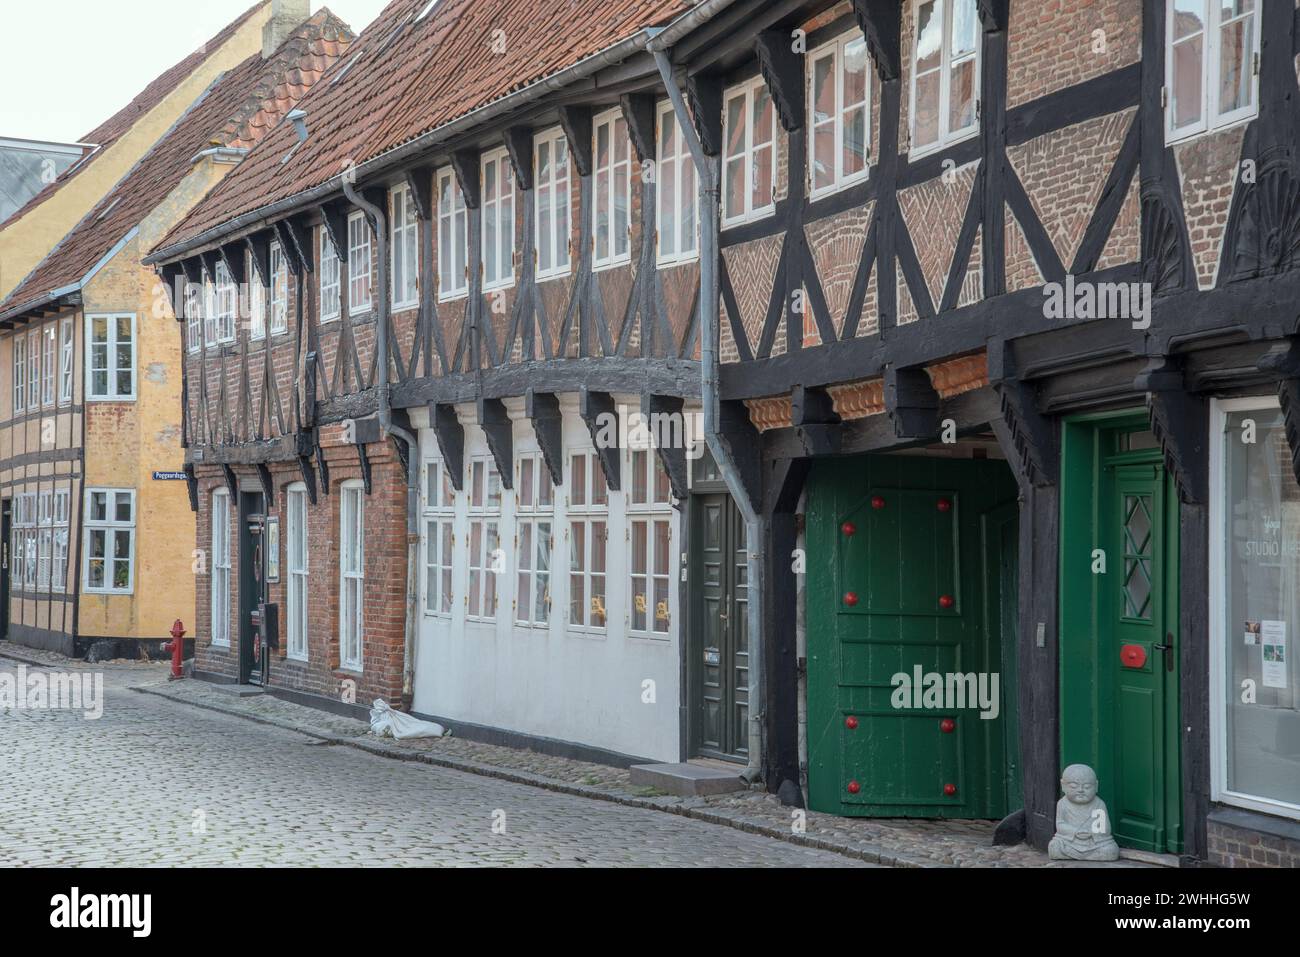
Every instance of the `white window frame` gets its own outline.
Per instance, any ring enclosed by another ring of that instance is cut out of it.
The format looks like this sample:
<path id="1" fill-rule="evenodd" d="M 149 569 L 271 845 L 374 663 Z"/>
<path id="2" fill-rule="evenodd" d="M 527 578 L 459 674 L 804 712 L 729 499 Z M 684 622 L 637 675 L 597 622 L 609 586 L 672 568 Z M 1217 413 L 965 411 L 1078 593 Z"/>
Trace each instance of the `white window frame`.
<path id="1" fill-rule="evenodd" d="M 59 364 L 60 362 L 58 404 L 62 407 L 71 403 L 73 396 L 74 362 L 74 351 L 75 347 L 73 318 L 65 317 L 59 321 Z"/>
<path id="2" fill-rule="evenodd" d="M 423 606 L 425 616 L 449 619 L 454 611 L 454 576 L 456 543 L 455 526 L 455 490 L 449 479 L 444 459 L 436 457 L 425 460 L 422 481 L 422 511 L 425 542 L 423 564 L 425 576 Z M 444 548 L 444 532 L 448 540 Z"/>
<path id="3" fill-rule="evenodd" d="M 88 487 L 85 491 L 83 521 L 85 530 L 84 591 L 97 594 L 134 594 L 134 559 L 136 547 L 137 500 L 136 490 L 110 487 Z M 112 585 L 115 559 L 112 554 L 113 541 L 121 531 L 128 534 L 127 585 L 122 587 Z M 92 555 L 91 542 L 96 531 L 104 531 L 105 551 L 102 560 L 105 564 L 105 584 L 99 587 L 93 586 L 90 572 L 92 561 L 96 560 Z M 115 514 L 118 496 L 129 495 L 131 514 L 130 520 L 117 520 Z M 106 498 L 105 519 L 95 519 L 91 503 L 96 494 L 104 494 Z"/>
<path id="4" fill-rule="evenodd" d="M 567 631 L 574 634 L 604 637 L 608 631 L 611 615 L 609 544 L 610 520 L 609 491 L 598 455 L 593 447 L 571 449 L 566 456 L 566 512 L 564 526 L 568 550 L 566 590 L 569 602 L 566 608 L 565 618 Z M 594 615 L 592 580 L 597 577 L 602 578 L 603 610 L 603 624 L 589 624 L 588 619 Z M 603 571 L 592 572 L 593 543 L 597 540 L 595 524 L 604 523 L 603 552 L 604 556 Z M 580 622 L 573 621 L 573 580 L 580 577 L 583 585 L 584 620 Z M 580 529 L 583 538 L 582 551 L 582 568 L 575 567 L 577 552 L 574 532 Z M 592 502 L 597 485 L 604 487 L 604 502 Z M 579 457 L 585 457 L 582 476 L 576 474 L 574 464 Z M 581 485 L 580 501 L 576 493 Z"/>
<path id="5" fill-rule="evenodd" d="M 231 497 L 227 488 L 216 488 L 211 495 L 211 518 L 212 524 L 210 590 L 210 630 L 211 644 L 218 647 L 230 648 L 230 583 L 232 566 L 231 557 Z"/>
<path id="6" fill-rule="evenodd" d="M 365 497 L 364 482 L 350 479 L 342 484 L 340 501 L 339 642 L 340 669 L 359 673 L 363 670 L 364 650 L 364 610 L 365 598 L 364 575 L 364 527 Z M 349 622 L 346 596 L 350 590 L 354 593 L 354 612 Z"/>
<path id="7" fill-rule="evenodd" d="M 560 127 L 536 135 L 534 143 L 534 188 L 536 199 L 535 233 L 536 279 L 540 281 L 570 275 L 572 268 L 571 242 L 572 230 L 572 161 L 567 138 Z M 544 147 L 550 158 L 547 174 L 543 176 L 540 159 Z M 549 240 L 551 255 L 549 260 L 545 260 L 542 253 L 544 236 Z M 563 172 L 561 173 L 556 157 L 563 153 Z"/>
<path id="8" fill-rule="evenodd" d="M 28 363 L 27 380 L 28 384 L 27 407 L 29 411 L 38 411 L 40 407 L 41 371 L 41 342 L 39 330 L 33 328 L 27 332 L 27 355 Z"/>
<path id="9" fill-rule="evenodd" d="M 286 491 L 285 523 L 286 527 L 286 578 L 287 658 L 305 662 L 309 659 L 308 633 L 310 589 L 308 575 L 310 560 L 309 515 L 306 484 L 300 482 L 289 485 Z"/>
<path id="10" fill-rule="evenodd" d="M 369 313 L 373 304 L 373 268 L 370 226 L 363 213 L 359 211 L 350 214 L 347 218 L 349 279 L 348 296 L 348 310 L 351 317 L 363 316 Z M 364 300 L 359 293 L 359 287 L 363 282 L 365 290 Z"/>
<path id="11" fill-rule="evenodd" d="M 1281 406 L 1275 395 L 1230 399 L 1212 399 L 1210 407 L 1209 538 L 1210 573 L 1209 578 L 1210 668 L 1211 800 L 1269 814 L 1300 820 L 1300 796 L 1294 804 L 1232 791 L 1227 788 L 1227 733 L 1225 717 L 1227 707 L 1225 681 L 1227 675 L 1226 644 L 1233 636 L 1222 634 L 1227 612 L 1226 577 L 1216 571 L 1226 566 L 1227 556 L 1226 520 L 1226 468 L 1223 445 L 1228 415 L 1233 412 L 1278 410 Z M 1293 627 L 1287 637 L 1289 646 L 1294 648 L 1297 636 Z"/>
<path id="12" fill-rule="evenodd" d="M 15 414 L 24 412 L 26 408 L 26 368 L 27 364 L 26 347 L 26 333 L 19 333 L 12 338 L 13 346 L 13 379 L 14 383 L 13 410 Z"/>
<path id="13" fill-rule="evenodd" d="M 85 396 L 87 401 L 134 401 L 137 397 L 136 353 L 137 333 L 135 313 L 92 313 L 86 315 L 85 336 L 86 347 Z M 129 318 L 131 331 L 130 341 L 131 351 L 130 374 L 131 388 L 128 394 L 117 392 L 117 374 L 123 370 L 115 365 L 119 342 L 117 338 L 117 319 Z M 104 345 L 106 356 L 107 392 L 100 394 L 94 390 L 95 358 L 96 343 L 93 332 L 95 320 L 105 320 L 107 336 Z"/>
<path id="14" fill-rule="evenodd" d="M 186 349 L 191 354 L 198 353 L 202 347 L 204 330 L 203 321 L 203 302 L 205 289 L 202 284 L 186 282 L 184 293 L 184 306 L 186 321 Z"/>
<path id="15" fill-rule="evenodd" d="M 955 2 L 965 2 L 974 4 L 976 0 L 932 0 L 940 5 L 943 22 L 941 32 L 941 51 L 938 69 L 940 76 L 939 122 L 937 139 L 931 143 L 918 145 L 916 141 L 916 98 L 918 73 L 919 29 L 919 13 L 926 0 L 916 0 L 912 6 L 912 47 L 909 68 L 909 125 L 908 130 L 909 158 L 916 158 L 936 152 L 975 136 L 980 132 L 982 117 L 982 85 L 981 70 L 983 29 L 976 8 L 976 40 L 974 53 L 959 58 L 957 64 L 973 57 L 974 85 L 974 119 L 970 126 L 957 131 L 949 130 L 951 85 L 953 61 L 951 57 L 952 20 Z"/>
<path id="16" fill-rule="evenodd" d="M 480 167 L 481 209 L 481 248 L 484 292 L 511 287 L 514 282 L 515 218 L 515 185 L 513 168 L 507 150 L 503 147 L 482 154 Z M 493 225 L 492 236 L 497 238 L 497 273 L 491 273 L 488 266 L 489 224 Z M 501 237 L 508 239 L 508 250 L 502 248 Z M 503 188 L 501 182 L 501 172 L 504 172 L 506 182 Z M 493 189 L 489 190 L 489 179 L 494 180 Z"/>
<path id="17" fill-rule="evenodd" d="M 555 537 L 555 487 L 543 456 L 539 451 L 517 455 L 516 471 L 515 592 L 513 621 L 516 627 L 549 629 L 553 604 Z M 543 608 L 542 618 L 536 617 L 534 600 L 538 586 L 542 589 Z M 544 555 L 546 568 L 539 568 Z"/>
<path id="18" fill-rule="evenodd" d="M 238 291 L 228 267 L 224 259 L 218 259 L 215 268 L 214 290 L 215 302 L 215 326 L 216 342 L 221 343 L 233 342 L 236 334 L 236 319 L 238 311 Z"/>
<path id="19" fill-rule="evenodd" d="M 1219 130 L 1256 117 L 1259 109 L 1259 54 L 1260 50 L 1262 2 L 1257 0 L 1251 12 L 1229 19 L 1228 23 L 1249 17 L 1251 22 L 1251 34 L 1249 38 L 1243 68 L 1249 71 L 1251 85 L 1250 104 L 1224 113 L 1218 109 L 1223 25 L 1221 5 L 1213 0 L 1202 0 L 1201 102 L 1198 121 L 1175 129 L 1174 78 L 1174 0 L 1166 0 L 1165 75 L 1165 127 L 1167 144 L 1182 142 L 1208 132 Z"/>
<path id="20" fill-rule="evenodd" d="M 632 147 L 624 115 L 616 108 L 600 114 L 593 119 L 592 130 L 592 226 L 593 270 L 607 269 L 631 263 L 632 194 L 631 182 L 633 177 Z M 620 237 L 616 228 L 615 213 L 617 209 L 618 187 L 617 183 L 620 172 L 624 179 L 624 201 L 627 214 L 627 228 Z M 605 181 L 603 198 L 609 212 L 609 223 L 606 248 L 602 250 L 599 239 L 599 220 L 602 196 L 602 175 Z M 607 165 L 599 164 L 599 139 L 602 129 L 607 130 L 610 141 Z M 625 152 L 625 159 L 618 159 L 618 148 L 620 141 Z M 622 136 L 617 135 L 622 125 Z"/>
<path id="21" fill-rule="evenodd" d="M 699 225 L 698 190 L 694 161 L 670 100 L 663 100 L 656 107 L 656 151 L 657 167 L 656 194 L 657 262 L 661 265 L 672 265 L 696 260 L 699 255 Z M 665 184 L 670 178 L 673 185 L 673 221 L 675 228 L 671 251 L 665 251 Z M 665 155 L 664 150 L 666 123 L 670 123 L 674 132 L 673 142 L 675 148 L 672 155 Z M 688 231 L 684 224 L 684 211 L 690 211 L 693 228 Z M 689 186 L 684 182 L 689 178 Z"/>
<path id="22" fill-rule="evenodd" d="M 271 287 L 269 318 L 269 333 L 273 336 L 288 332 L 288 266 L 287 255 L 278 241 L 272 241 L 269 252 Z"/>
<path id="23" fill-rule="evenodd" d="M 56 369 L 58 358 L 58 347 L 57 343 L 58 329 L 58 323 L 49 323 L 41 328 L 42 356 L 42 368 L 41 393 L 42 407 L 52 407 L 56 401 Z"/>
<path id="24" fill-rule="evenodd" d="M 53 531 L 52 539 L 53 545 L 49 586 L 51 591 L 63 592 L 67 591 L 67 577 L 69 558 L 70 491 L 66 489 L 55 489 L 53 495 L 53 513 L 49 520 Z"/>
<path id="25" fill-rule="evenodd" d="M 474 456 L 468 464 L 468 523 L 466 539 L 468 574 L 465 599 L 466 619 L 473 622 L 495 623 L 500 606 L 501 589 L 494 566 L 494 555 L 501 547 L 504 488 L 494 457 L 490 454 Z M 477 603 L 472 601 L 476 576 L 480 576 Z M 475 547 L 475 526 L 481 527 L 477 550 Z M 496 499 L 492 498 L 492 480 L 496 478 Z M 478 482 L 481 467 L 483 481 L 481 487 Z M 489 583 L 491 599 L 489 608 Z"/>
<path id="26" fill-rule="evenodd" d="M 10 564 L 12 587 L 17 591 L 35 590 L 37 577 L 37 492 L 19 492 L 14 497 Z"/>
<path id="27" fill-rule="evenodd" d="M 437 204 L 439 261 L 438 268 L 438 302 L 444 302 L 468 297 L 468 223 L 469 213 L 459 181 L 451 166 L 438 170 L 436 180 L 436 200 Z M 463 261 L 461 270 L 456 270 L 456 253 L 458 249 Z M 449 191 L 449 203 L 445 204 L 441 201 L 445 188 Z M 455 236 L 457 221 L 460 225 L 459 236 Z"/>
<path id="28" fill-rule="evenodd" d="M 416 308 L 419 304 L 419 218 L 412 192 L 408 184 L 402 184 L 391 189 L 389 193 L 390 217 L 390 263 L 391 307 L 394 311 Z M 400 291 L 405 284 L 408 274 L 412 279 L 410 296 L 399 298 Z"/>
<path id="29" fill-rule="evenodd" d="M 671 637 L 674 617 L 673 558 L 673 496 L 662 461 L 651 444 L 641 448 L 629 447 L 626 459 L 629 481 L 626 487 L 627 540 L 627 562 L 624 576 L 628 585 L 626 621 L 627 635 L 644 639 L 667 640 Z M 654 568 L 656 526 L 666 525 L 668 536 L 668 570 L 660 575 Z M 654 600 L 655 586 L 661 579 L 665 585 L 666 603 L 666 622 L 662 630 L 657 629 L 658 605 Z M 646 526 L 644 572 L 636 572 L 636 531 L 640 525 Z M 637 590 L 635 579 L 644 579 L 641 593 L 646 599 L 644 614 L 647 627 L 637 629 L 635 625 Z M 644 480 L 644 498 L 638 501 L 637 478 Z M 658 495 L 657 482 L 662 474 L 665 491 L 663 498 Z"/>
<path id="30" fill-rule="evenodd" d="M 816 199 L 868 179 L 871 156 L 872 62 L 861 31 L 854 29 L 820 46 L 807 55 L 806 86 L 809 196 Z M 863 169 L 847 174 L 843 171 L 845 119 L 848 109 L 861 109 L 863 113 L 864 144 Z M 847 48 L 855 45 L 862 46 L 864 61 L 864 98 L 861 103 L 845 107 L 845 56 Z M 817 64 L 828 57 L 831 61 L 834 107 L 834 116 L 819 121 L 814 111 L 815 96 L 814 85 Z M 817 130 L 828 125 L 833 129 L 833 164 L 830 183 L 819 187 L 816 183 L 816 164 Z"/>
<path id="31" fill-rule="evenodd" d="M 755 94 L 766 90 L 761 75 L 725 90 L 723 98 L 723 147 L 721 193 L 720 202 L 723 226 L 732 226 L 764 218 L 774 214 L 778 156 L 777 112 L 773 101 L 771 112 L 771 136 L 768 142 L 755 146 Z M 771 203 L 761 206 L 753 206 L 755 158 L 762 150 L 770 150 L 773 194 Z M 728 167 L 738 160 L 747 171 L 743 211 L 728 216 L 726 206 L 729 180 Z M 738 154 L 727 153 L 730 142 L 729 104 L 739 97 L 744 99 L 743 113 L 745 126 L 743 144 Z"/>
<path id="32" fill-rule="evenodd" d="M 342 314 L 341 261 L 326 228 L 322 225 L 319 230 L 320 269 L 319 286 L 320 322 L 325 323 L 338 320 Z"/>

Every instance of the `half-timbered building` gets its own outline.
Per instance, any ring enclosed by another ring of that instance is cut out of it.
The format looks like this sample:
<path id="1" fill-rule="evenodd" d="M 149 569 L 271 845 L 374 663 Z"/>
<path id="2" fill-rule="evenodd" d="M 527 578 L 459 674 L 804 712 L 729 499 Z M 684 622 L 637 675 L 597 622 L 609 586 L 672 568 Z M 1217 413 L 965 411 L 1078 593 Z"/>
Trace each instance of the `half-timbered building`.
<path id="1" fill-rule="evenodd" d="M 1300 353 L 1297 349 L 1296 4 L 1286 1 L 1042 4 L 1020 0 L 736 0 L 540 4 L 396 0 L 304 103 L 295 129 L 277 129 L 153 254 L 172 285 L 252 281 L 284 309 L 280 335 L 208 337 L 209 312 L 185 309 L 185 446 L 201 544 L 212 552 L 210 580 L 200 589 L 201 672 L 329 698 L 382 695 L 468 730 L 622 760 L 732 759 L 792 803 L 843 815 L 1000 818 L 999 837 L 1047 845 L 1064 765 L 1091 764 L 1123 847 L 1197 860 L 1265 864 L 1294 860 L 1300 831 L 1300 714 L 1293 646 L 1300 581 Z M 636 440 L 640 413 L 698 413 L 705 442 Z"/>
<path id="2" fill-rule="evenodd" d="M 0 510 L 6 562 L 0 581 L 0 620 L 7 640 L 77 656 L 111 657 L 156 654 L 176 621 L 191 622 L 197 557 L 182 467 L 180 439 L 181 352 L 174 343 L 175 316 L 154 272 L 140 260 L 297 101 L 352 39 L 348 27 L 325 10 L 308 18 L 308 3 L 276 0 L 257 6 L 217 37 L 202 56 L 189 57 L 105 126 L 119 137 L 95 163 L 115 163 L 114 145 L 134 138 L 129 117 L 152 117 L 157 99 L 187 89 L 190 97 L 146 151 L 0 303 L 0 356 L 6 387 L 0 400 Z M 16 230 L 45 215 L 46 206 L 66 206 L 60 191 L 88 188 L 96 169 L 70 170 L 12 224 Z"/>

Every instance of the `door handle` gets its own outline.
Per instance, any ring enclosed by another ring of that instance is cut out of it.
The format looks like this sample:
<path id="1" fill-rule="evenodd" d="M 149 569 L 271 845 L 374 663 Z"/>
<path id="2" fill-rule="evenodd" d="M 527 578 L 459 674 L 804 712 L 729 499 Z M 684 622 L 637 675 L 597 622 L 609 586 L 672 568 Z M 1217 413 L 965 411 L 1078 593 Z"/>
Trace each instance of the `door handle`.
<path id="1" fill-rule="evenodd" d="M 1173 671 L 1173 652 L 1174 646 L 1172 633 L 1167 633 L 1166 638 L 1166 643 L 1154 643 L 1152 647 L 1163 652 L 1165 666 L 1165 670 L 1169 672 Z"/>

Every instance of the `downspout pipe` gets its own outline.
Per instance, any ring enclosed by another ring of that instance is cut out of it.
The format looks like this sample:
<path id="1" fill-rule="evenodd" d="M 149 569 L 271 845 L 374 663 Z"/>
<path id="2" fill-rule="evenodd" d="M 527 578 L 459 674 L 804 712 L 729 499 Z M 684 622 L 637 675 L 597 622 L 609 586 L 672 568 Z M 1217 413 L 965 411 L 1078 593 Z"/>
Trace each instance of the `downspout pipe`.
<path id="1" fill-rule="evenodd" d="M 749 642 L 749 698 L 748 765 L 741 776 L 750 783 L 761 778 L 764 752 L 763 641 L 762 616 L 764 527 L 762 517 L 751 502 L 735 460 L 721 435 L 720 422 L 718 333 L 719 327 L 719 213 L 721 170 L 719 158 L 706 156 L 682 94 L 674 79 L 671 61 L 655 39 L 664 31 L 648 31 L 646 49 L 653 55 L 676 116 L 678 129 L 687 142 L 697 170 L 700 206 L 700 233 L 701 391 L 706 443 L 746 524 L 748 580 L 747 622 Z"/>
<path id="2" fill-rule="evenodd" d="M 356 190 L 353 176 L 346 174 L 341 177 L 342 189 L 349 202 L 361 209 L 375 225 L 378 273 L 376 348 L 379 358 L 375 385 L 378 417 L 382 434 L 397 439 L 407 445 L 407 573 L 403 660 L 403 701 L 409 708 L 413 693 L 414 647 L 418 594 L 417 569 L 419 530 L 418 524 L 419 464 L 418 444 L 413 434 L 392 423 L 389 369 L 389 332 L 390 314 L 388 230 L 385 210 L 367 200 Z"/>

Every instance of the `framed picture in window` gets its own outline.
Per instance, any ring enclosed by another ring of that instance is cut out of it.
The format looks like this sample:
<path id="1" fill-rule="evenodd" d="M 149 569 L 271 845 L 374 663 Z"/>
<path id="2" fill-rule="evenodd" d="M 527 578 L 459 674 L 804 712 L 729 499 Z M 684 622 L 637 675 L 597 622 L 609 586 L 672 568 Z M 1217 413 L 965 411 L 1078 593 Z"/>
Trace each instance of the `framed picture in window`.
<path id="1" fill-rule="evenodd" d="M 266 552 L 266 583 L 280 583 L 280 519 L 274 515 L 266 518 L 265 536 Z"/>

